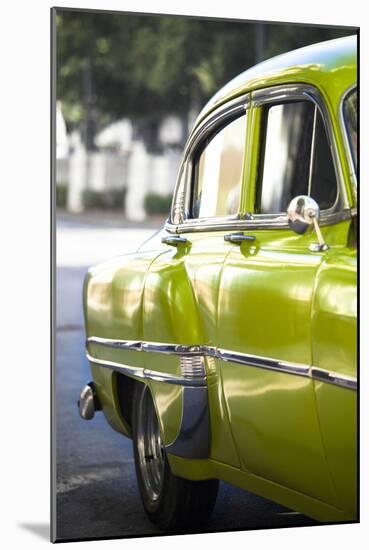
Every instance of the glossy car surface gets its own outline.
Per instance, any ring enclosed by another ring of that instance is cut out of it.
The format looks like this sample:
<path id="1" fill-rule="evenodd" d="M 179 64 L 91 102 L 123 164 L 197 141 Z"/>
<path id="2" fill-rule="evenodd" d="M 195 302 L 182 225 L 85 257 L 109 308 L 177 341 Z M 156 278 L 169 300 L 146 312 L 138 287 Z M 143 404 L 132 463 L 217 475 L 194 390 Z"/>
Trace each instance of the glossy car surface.
<path id="1" fill-rule="evenodd" d="M 356 520 L 356 175 L 356 37 L 348 37 L 290 52 L 249 69 L 220 90 L 200 113 L 186 147 L 169 218 L 164 228 L 132 254 L 122 256 L 90 269 L 83 285 L 88 357 L 93 377 L 93 397 L 114 429 L 131 438 L 133 423 L 139 433 L 136 460 L 153 502 L 159 488 L 165 457 L 174 476 L 190 480 L 222 479 L 323 521 Z M 287 219 L 287 206 L 296 195 L 311 196 L 320 206 L 319 228 L 313 224 L 297 233 Z M 139 394 L 148 428 L 134 417 L 136 384 L 147 389 Z M 149 465 L 139 449 L 151 448 Z"/>

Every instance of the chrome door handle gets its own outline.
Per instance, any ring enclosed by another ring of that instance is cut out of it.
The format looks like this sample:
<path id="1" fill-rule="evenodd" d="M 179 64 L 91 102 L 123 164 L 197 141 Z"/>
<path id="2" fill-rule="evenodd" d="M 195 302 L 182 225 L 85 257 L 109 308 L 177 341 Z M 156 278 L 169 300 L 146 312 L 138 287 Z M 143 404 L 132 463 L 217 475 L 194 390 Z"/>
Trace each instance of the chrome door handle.
<path id="1" fill-rule="evenodd" d="M 250 242 L 250 243 L 255 241 L 256 237 L 252 235 L 245 235 L 241 232 L 242 233 L 232 233 L 224 235 L 224 240 L 235 244 L 242 244 L 242 242 L 246 241 Z"/>
<path id="2" fill-rule="evenodd" d="M 177 246 L 180 244 L 187 244 L 190 242 L 184 237 L 183 237 L 176 235 L 172 235 L 167 237 L 163 237 L 161 240 L 162 243 L 172 246 Z"/>

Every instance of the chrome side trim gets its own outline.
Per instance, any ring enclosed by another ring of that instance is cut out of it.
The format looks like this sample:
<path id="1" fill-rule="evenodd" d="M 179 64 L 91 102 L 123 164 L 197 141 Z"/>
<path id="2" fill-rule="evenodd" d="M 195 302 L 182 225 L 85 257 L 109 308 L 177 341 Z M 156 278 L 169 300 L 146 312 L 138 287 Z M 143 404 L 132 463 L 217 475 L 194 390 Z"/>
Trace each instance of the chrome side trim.
<path id="1" fill-rule="evenodd" d="M 94 337 L 89 337 L 86 341 L 87 346 L 89 343 L 101 345 L 110 348 L 149 352 L 177 355 L 186 355 L 193 356 L 201 354 L 202 346 L 198 345 L 191 345 L 171 344 L 155 342 L 145 342 L 130 340 L 123 340 Z"/>
<path id="2" fill-rule="evenodd" d="M 352 377 L 340 375 L 340 374 L 315 367 L 311 367 L 311 375 L 313 379 L 332 384 L 337 385 L 350 389 L 357 390 L 357 380 Z"/>
<path id="3" fill-rule="evenodd" d="M 206 387 L 206 377 L 192 378 L 186 378 L 182 376 L 178 376 L 151 370 L 143 369 L 143 376 L 145 379 L 167 383 L 176 385 L 180 385 L 186 387 Z"/>
<path id="4" fill-rule="evenodd" d="M 142 351 L 174 355 L 187 356 L 195 356 L 201 354 L 201 346 L 197 345 L 190 345 L 168 344 L 160 343 L 146 342 L 142 344 Z"/>
<path id="5" fill-rule="evenodd" d="M 310 375 L 310 366 L 307 365 L 291 363 L 263 357 L 250 355 L 223 350 L 218 349 L 217 352 L 216 357 L 222 360 L 255 367 L 292 374 L 309 377 Z"/>
<path id="6" fill-rule="evenodd" d="M 119 372 L 123 374 L 133 376 L 139 378 L 184 386 L 195 387 L 202 387 L 206 386 L 206 377 L 190 378 L 186 378 L 182 376 L 176 376 L 168 373 L 164 373 L 147 369 L 140 367 L 134 367 L 120 363 L 96 358 L 92 356 L 86 351 L 86 356 L 90 363 Z"/>
<path id="7" fill-rule="evenodd" d="M 95 358 L 97 357 L 91 356 L 86 350 L 86 356 L 89 362 L 96 365 L 104 367 L 109 369 L 114 370 L 126 375 L 130 375 L 139 378 L 144 378 L 144 369 L 141 367 L 134 367 L 120 363 L 118 363 L 111 361 Z"/>
<path id="8" fill-rule="evenodd" d="M 92 343 L 100 345 L 106 347 L 117 349 L 126 349 L 131 350 L 142 351 L 142 342 L 140 341 L 123 340 L 111 339 L 96 337 L 89 337 L 86 341 L 87 344 Z"/>
<path id="9" fill-rule="evenodd" d="M 242 219 L 212 219 L 192 220 L 178 225 L 174 225 L 167 221 L 164 229 L 170 233 L 188 233 L 206 231 L 245 230 L 266 229 L 290 229 L 287 220 L 287 216 L 273 215 L 269 218 L 264 215 L 254 214 L 251 219 L 244 220 Z M 350 219 L 351 213 L 349 207 L 336 212 L 326 213 L 323 211 L 319 222 L 321 226 L 329 225 Z"/>
<path id="10" fill-rule="evenodd" d="M 261 368 L 274 371 L 301 376 L 322 381 L 350 389 L 357 390 L 357 380 L 353 377 L 346 376 L 341 374 L 305 364 L 295 363 L 258 356 L 249 355 L 216 348 L 215 357 L 222 360 L 253 367 Z"/>
<path id="11" fill-rule="evenodd" d="M 150 370 L 139 367 L 132 367 L 118 363 L 95 358 L 86 353 L 88 360 L 94 363 L 134 376 L 186 386 L 202 386 L 206 385 L 205 369 L 199 358 L 207 356 L 216 358 L 223 361 L 295 375 L 302 376 L 341 386 L 350 389 L 357 390 L 357 382 L 355 378 L 346 376 L 310 365 L 290 362 L 267 357 L 251 355 L 206 345 L 186 345 L 131 341 L 107 339 L 95 337 L 89 337 L 85 343 L 94 343 L 108 347 L 174 355 L 179 355 L 181 359 L 180 363 L 183 376 L 181 377 Z M 192 363 L 184 360 L 191 357 L 195 358 Z"/>

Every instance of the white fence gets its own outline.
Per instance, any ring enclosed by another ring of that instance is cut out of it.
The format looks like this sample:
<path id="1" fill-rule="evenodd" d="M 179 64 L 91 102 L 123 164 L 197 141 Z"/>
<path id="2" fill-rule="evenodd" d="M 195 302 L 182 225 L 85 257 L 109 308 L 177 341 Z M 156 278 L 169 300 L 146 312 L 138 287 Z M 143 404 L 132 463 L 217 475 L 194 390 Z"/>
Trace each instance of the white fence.
<path id="1" fill-rule="evenodd" d="M 179 150 L 168 147 L 165 154 L 157 155 L 148 154 L 142 141 L 133 141 L 129 150 L 122 152 L 114 152 L 103 150 L 91 152 L 86 151 L 78 135 L 74 135 L 72 142 L 72 152 L 67 158 L 57 159 L 56 184 L 67 184 L 68 190 L 67 209 L 72 212 L 80 212 L 84 209 L 83 198 L 83 191 L 87 189 L 104 192 L 113 190 L 126 189 L 125 216 L 132 220 L 141 220 L 145 218 L 144 202 L 146 194 L 152 192 L 165 196 L 172 193 L 175 183 L 182 155 Z"/>

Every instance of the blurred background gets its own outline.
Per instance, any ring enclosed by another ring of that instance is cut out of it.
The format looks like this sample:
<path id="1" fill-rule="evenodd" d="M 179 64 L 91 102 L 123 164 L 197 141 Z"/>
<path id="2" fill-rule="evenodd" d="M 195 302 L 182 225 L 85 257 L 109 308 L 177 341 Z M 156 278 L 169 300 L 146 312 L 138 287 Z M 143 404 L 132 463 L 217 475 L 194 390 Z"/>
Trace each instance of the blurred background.
<path id="1" fill-rule="evenodd" d="M 353 30 L 311 26 L 216 20 L 174 16 L 162 16 L 63 10 L 57 9 L 57 206 L 71 213 L 92 212 L 105 212 L 105 217 L 141 221 L 151 217 L 162 217 L 167 215 L 183 148 L 196 116 L 210 97 L 227 81 L 256 63 L 275 55 L 309 44 L 350 34 Z"/>
<path id="2" fill-rule="evenodd" d="M 90 266 L 119 254 L 131 252 L 163 224 L 168 212 L 184 145 L 195 118 L 208 99 L 227 81 L 254 64 L 271 56 L 308 44 L 353 33 L 354 29 L 204 19 L 170 16 L 139 15 L 54 9 L 54 32 L 56 36 L 56 122 L 56 328 L 54 382 L 54 423 L 56 475 L 53 481 L 57 539 L 68 540 L 160 534 L 143 512 L 136 483 L 131 441 L 114 432 L 100 413 L 89 423 L 79 417 L 76 404 L 81 388 L 92 378 L 85 354 L 85 338 L 82 304 L 83 279 Z M 210 531 L 305 525 L 315 524 L 312 520 L 248 492 L 221 483 L 214 515 L 206 529 Z"/>

